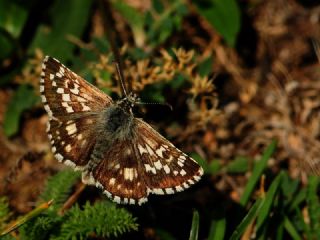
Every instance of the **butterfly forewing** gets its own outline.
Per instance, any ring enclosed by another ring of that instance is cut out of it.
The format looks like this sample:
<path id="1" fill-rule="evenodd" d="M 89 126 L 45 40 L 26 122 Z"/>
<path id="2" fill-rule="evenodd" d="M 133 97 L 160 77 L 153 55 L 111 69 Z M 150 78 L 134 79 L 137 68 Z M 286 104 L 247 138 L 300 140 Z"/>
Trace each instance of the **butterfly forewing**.
<path id="1" fill-rule="evenodd" d="M 204 171 L 196 162 L 178 149 L 171 143 L 163 137 L 149 125 L 140 119 L 134 118 L 131 110 L 133 103 L 128 96 L 114 103 L 109 96 L 90 84 L 67 68 L 54 58 L 46 57 L 43 63 L 43 69 L 40 82 L 40 90 L 42 101 L 49 117 L 47 132 L 52 146 L 52 150 L 57 160 L 82 171 L 83 181 L 88 184 L 94 184 L 98 187 L 102 188 L 109 198 L 118 203 L 133 204 L 141 204 L 147 201 L 147 197 L 150 193 L 159 194 L 171 194 L 184 190 L 199 180 Z"/>
<path id="2" fill-rule="evenodd" d="M 112 103 L 112 99 L 97 88 L 87 82 L 82 78 L 68 69 L 56 59 L 47 56 L 44 60 L 42 68 L 42 74 L 40 82 L 40 93 L 46 110 L 50 118 L 64 117 L 68 118 L 72 115 L 78 115 L 79 113 L 98 112 L 105 107 Z"/>
<path id="3" fill-rule="evenodd" d="M 95 87 L 71 71 L 54 58 L 46 57 L 43 63 L 40 84 L 40 90 L 42 101 L 49 117 L 47 132 L 52 146 L 52 150 L 57 160 L 62 161 L 67 164 L 82 169 L 90 159 L 90 152 L 95 141 L 95 136 L 92 127 L 97 123 L 98 113 L 107 106 L 112 103 L 112 99 Z"/>

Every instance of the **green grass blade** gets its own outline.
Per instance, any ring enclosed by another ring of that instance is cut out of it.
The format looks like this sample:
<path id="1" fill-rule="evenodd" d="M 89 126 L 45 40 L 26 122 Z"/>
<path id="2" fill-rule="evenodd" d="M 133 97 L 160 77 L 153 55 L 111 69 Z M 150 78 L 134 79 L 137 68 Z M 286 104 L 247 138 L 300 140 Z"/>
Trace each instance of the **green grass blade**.
<path id="1" fill-rule="evenodd" d="M 13 231 L 28 221 L 32 219 L 48 209 L 52 203 L 53 201 L 51 200 L 49 201 L 44 203 L 39 206 L 27 214 L 16 221 L 12 224 L 11 224 L 0 233 L 0 237 L 1 237 Z"/>
<path id="2" fill-rule="evenodd" d="M 234 231 L 230 238 L 230 240 L 236 240 L 240 239 L 242 235 L 249 225 L 250 224 L 251 224 L 258 214 L 264 204 L 265 198 L 259 198 L 250 209 L 246 216 L 245 216 L 241 222 Z"/>
<path id="3" fill-rule="evenodd" d="M 263 205 L 260 211 L 258 216 L 257 221 L 256 227 L 257 231 L 263 226 L 270 215 L 271 208 L 274 202 L 274 200 L 278 191 L 280 188 L 280 184 L 284 174 L 282 171 L 274 180 L 271 185 L 266 195 L 265 196 L 265 200 Z"/>
<path id="4" fill-rule="evenodd" d="M 284 224 L 284 226 L 286 230 L 289 234 L 293 240 L 300 240 L 302 239 L 299 235 L 297 231 L 291 222 L 288 217 L 285 217 Z"/>
<path id="5" fill-rule="evenodd" d="M 196 209 L 193 213 L 192 224 L 190 232 L 189 240 L 196 240 L 198 239 L 199 223 L 199 214 L 197 210 Z"/>
<path id="6" fill-rule="evenodd" d="M 208 239 L 209 240 L 223 240 L 225 236 L 226 224 L 226 219 L 224 216 L 224 218 L 213 220 L 211 223 Z"/>
<path id="7" fill-rule="evenodd" d="M 310 221 L 309 225 L 310 225 L 310 233 L 309 239 L 319 239 L 320 235 L 320 224 L 319 220 L 320 216 L 320 205 L 317 193 L 318 188 L 319 184 L 319 178 L 315 176 L 310 176 L 309 179 L 307 190 L 307 202 L 308 210 Z"/>
<path id="8" fill-rule="evenodd" d="M 267 163 L 269 159 L 274 152 L 277 144 L 278 143 L 274 140 L 267 148 L 264 152 L 262 157 L 259 162 L 255 165 L 252 175 L 249 180 L 247 184 L 243 194 L 240 200 L 240 204 L 243 206 L 246 206 L 254 189 L 267 165 Z"/>

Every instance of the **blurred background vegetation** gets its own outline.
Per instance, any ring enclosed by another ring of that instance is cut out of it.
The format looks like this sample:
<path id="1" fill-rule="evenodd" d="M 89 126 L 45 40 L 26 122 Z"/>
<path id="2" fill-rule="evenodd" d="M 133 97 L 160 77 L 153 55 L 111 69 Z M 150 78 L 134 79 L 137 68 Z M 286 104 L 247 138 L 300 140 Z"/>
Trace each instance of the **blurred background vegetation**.
<path id="1" fill-rule="evenodd" d="M 98 1 L 88 0 L 58 0 L 42 1 L 0 0 L 0 236 L 6 239 L 211 239 L 320 239 L 320 205 L 318 197 L 319 179 L 312 174 L 319 175 L 320 138 L 320 90 L 319 73 L 320 5 L 318 1 L 280 0 L 261 1 L 257 0 L 204 0 L 198 1 L 176 0 L 134 0 L 110 1 L 110 11 L 114 20 L 111 31 L 115 33 L 124 66 L 125 77 L 145 102 L 166 102 L 172 105 L 173 111 L 162 106 L 148 106 L 137 109 L 136 116 L 142 117 L 182 150 L 190 154 L 205 169 L 205 175 L 199 183 L 186 191 L 170 196 L 150 196 L 148 203 L 142 206 L 118 206 L 112 203 L 95 187 L 84 187 L 80 182 L 79 175 L 56 161 L 51 153 L 45 129 L 47 117 L 41 103 L 38 91 L 42 60 L 46 54 L 54 57 L 116 99 L 120 93 L 116 79 L 112 53 Z"/>

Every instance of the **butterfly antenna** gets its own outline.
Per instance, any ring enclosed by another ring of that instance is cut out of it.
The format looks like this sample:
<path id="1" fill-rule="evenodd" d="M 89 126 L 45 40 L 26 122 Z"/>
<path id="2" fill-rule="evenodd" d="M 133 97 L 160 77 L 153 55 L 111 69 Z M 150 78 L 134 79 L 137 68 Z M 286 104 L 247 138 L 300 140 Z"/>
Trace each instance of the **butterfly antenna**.
<path id="1" fill-rule="evenodd" d="M 170 110 L 173 111 L 173 109 L 172 105 L 166 102 L 164 103 L 156 103 L 142 102 L 138 102 L 135 104 L 140 105 L 160 105 L 169 107 Z"/>
<path id="2" fill-rule="evenodd" d="M 121 86 L 123 92 L 126 97 L 128 96 L 126 90 L 124 83 L 124 79 L 123 74 L 120 67 L 119 62 L 116 62 L 115 60 L 114 64 L 115 64 L 118 76 Z"/>

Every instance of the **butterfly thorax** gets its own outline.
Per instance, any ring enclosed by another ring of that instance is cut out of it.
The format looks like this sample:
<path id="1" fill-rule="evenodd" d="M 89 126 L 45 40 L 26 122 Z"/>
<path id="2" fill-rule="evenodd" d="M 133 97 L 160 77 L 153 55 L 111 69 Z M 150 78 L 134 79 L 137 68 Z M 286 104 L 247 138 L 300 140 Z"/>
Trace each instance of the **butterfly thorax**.
<path id="1" fill-rule="evenodd" d="M 138 100 L 137 95 L 132 93 L 120 100 L 119 100 L 114 104 L 105 108 L 101 115 L 102 119 L 101 119 L 104 124 L 101 126 L 99 126 L 101 134 L 105 138 L 116 140 L 122 140 L 131 139 L 134 137 L 134 133 L 135 123 L 133 114 L 132 109 Z"/>
<path id="2" fill-rule="evenodd" d="M 132 135 L 133 127 L 134 123 L 133 119 L 134 119 L 133 115 L 129 110 L 129 112 L 124 108 L 121 105 L 115 104 L 114 105 L 109 107 L 104 110 L 103 115 L 104 120 L 103 118 L 104 125 L 102 130 L 104 135 L 108 135 L 112 139 L 127 139 L 131 137 Z"/>

